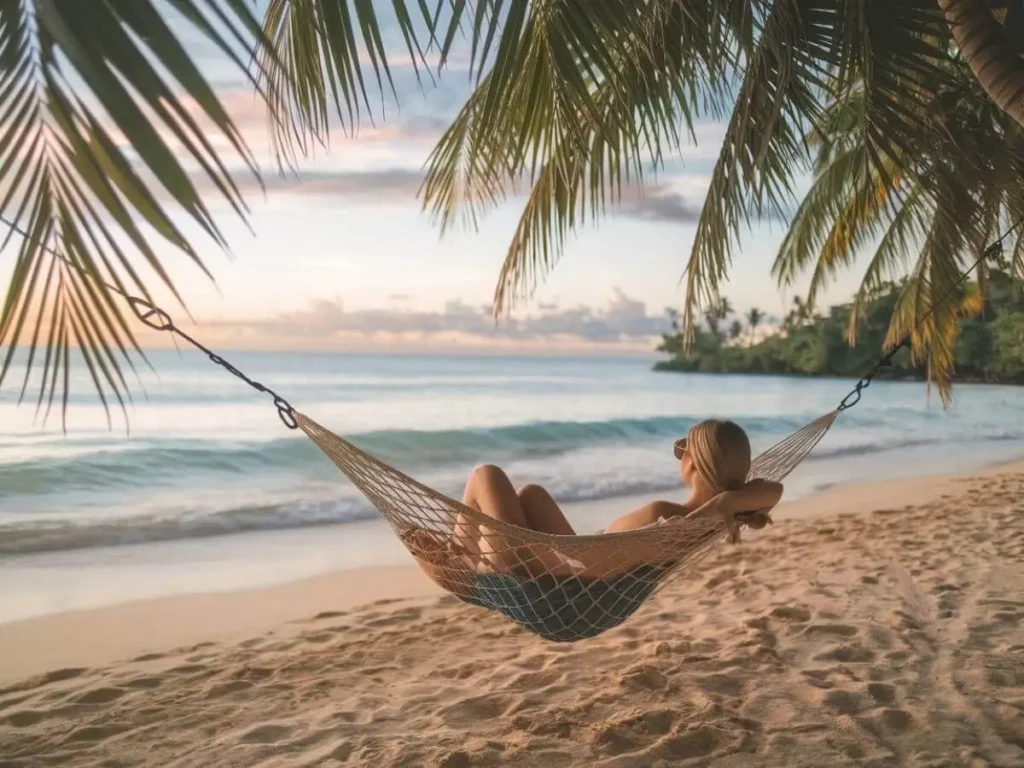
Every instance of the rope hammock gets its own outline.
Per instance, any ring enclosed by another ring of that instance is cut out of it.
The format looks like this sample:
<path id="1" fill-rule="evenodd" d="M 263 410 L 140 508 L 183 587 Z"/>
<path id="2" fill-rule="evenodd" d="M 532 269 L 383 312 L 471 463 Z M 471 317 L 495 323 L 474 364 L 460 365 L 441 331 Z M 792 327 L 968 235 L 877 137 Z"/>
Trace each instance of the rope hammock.
<path id="1" fill-rule="evenodd" d="M 539 532 L 494 519 L 419 482 L 369 454 L 300 413 L 293 412 L 297 425 L 378 509 L 436 584 L 468 603 L 494 610 L 550 641 L 574 641 L 592 637 L 625 621 L 675 572 L 695 562 L 728 532 L 723 520 L 711 518 L 678 520 L 633 531 L 588 535 L 555 535 Z M 756 457 L 748 477 L 780 481 L 796 467 L 826 433 L 839 413 L 838 409 L 819 418 Z M 476 566 L 481 535 L 495 570 L 481 573 Z"/>
<path id="2" fill-rule="evenodd" d="M 300 429 L 382 514 L 411 554 L 436 584 L 465 602 L 497 612 L 549 641 L 571 642 L 594 637 L 628 619 L 674 575 L 691 566 L 729 532 L 721 518 L 676 519 L 632 531 L 587 535 L 550 535 L 497 520 L 423 484 L 364 451 L 298 411 L 273 390 L 253 380 L 180 329 L 164 311 L 109 284 L 107 288 L 126 298 L 141 321 L 154 330 L 172 332 L 257 390 L 272 396 L 282 422 L 290 429 Z M 823 438 L 841 412 L 857 404 L 875 376 L 910 339 L 910 334 L 883 356 L 833 411 L 828 412 L 755 457 L 747 478 L 780 481 L 791 473 Z M 950 296 L 983 259 L 999 251 L 1003 240 L 1021 221 L 985 250 L 942 300 Z M 492 568 L 477 567 L 483 551 Z"/>

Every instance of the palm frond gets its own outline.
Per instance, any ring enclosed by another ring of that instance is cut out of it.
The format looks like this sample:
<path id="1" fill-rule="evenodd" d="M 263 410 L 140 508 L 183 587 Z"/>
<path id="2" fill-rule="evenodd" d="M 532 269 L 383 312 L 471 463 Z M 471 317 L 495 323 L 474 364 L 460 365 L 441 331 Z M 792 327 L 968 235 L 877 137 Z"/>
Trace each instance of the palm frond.
<path id="1" fill-rule="evenodd" d="M 899 210 L 892 216 L 867 265 L 861 282 L 852 302 L 847 336 L 851 344 L 856 343 L 858 325 L 875 293 L 888 281 L 902 278 L 907 275 L 926 235 L 934 212 L 930 197 L 923 192 L 921 185 L 915 185 L 906 195 Z"/>
<path id="2" fill-rule="evenodd" d="M 731 252 L 742 224 L 750 222 L 750 214 L 786 216 L 795 173 L 809 162 L 806 141 L 807 132 L 817 123 L 828 77 L 828 63 L 834 44 L 834 5 L 812 0 L 777 0 L 758 27 L 756 48 L 751 51 L 701 214 L 691 254 L 685 268 L 686 290 L 682 313 L 685 339 L 690 340 L 697 309 L 715 303 L 731 262 Z"/>
<path id="3" fill-rule="evenodd" d="M 392 0 L 390 14 L 383 16 L 372 0 L 270 0 L 263 21 L 264 43 L 256 57 L 263 64 L 259 81 L 265 89 L 269 108 L 269 129 L 275 156 L 280 166 L 291 165 L 299 154 L 309 154 L 312 142 L 325 145 L 329 140 L 332 117 L 337 117 L 346 132 L 355 129 L 364 113 L 372 119 L 375 98 L 379 98 L 381 112 L 386 94 L 397 96 L 385 33 L 393 26 L 400 32 L 418 80 L 429 67 L 427 54 L 434 42 L 443 3 L 437 2 L 432 12 L 426 0 L 420 0 L 413 11 L 408 0 Z M 462 22 L 466 8 L 463 2 L 454 4 L 450 22 L 453 32 Z"/>
<path id="4" fill-rule="evenodd" d="M 218 246 L 227 245 L 196 185 L 197 174 L 211 181 L 222 199 L 244 218 L 247 208 L 228 168 L 225 153 L 215 149 L 209 134 L 220 133 L 251 173 L 257 174 L 256 164 L 229 116 L 154 0 L 83 3 L 72 0 L 8 0 L 0 4 L 0 213 L 8 226 L 4 246 L 19 231 L 24 234 L 17 249 L 13 274 L 0 316 L 0 347 L 7 349 L 0 370 L 0 385 L 8 374 L 17 349 L 27 342 L 28 367 L 22 389 L 23 398 L 42 345 L 45 351 L 40 380 L 40 408 L 45 400 L 48 412 L 59 386 L 66 418 L 68 371 L 73 349 L 83 358 L 105 408 L 113 398 L 123 405 L 127 386 L 120 366 L 131 363 L 129 351 L 142 352 L 112 288 L 151 295 L 125 245 L 135 251 L 177 299 L 182 300 L 145 232 L 149 231 L 206 271 L 197 251 L 160 200 L 166 198 Z M 202 35 L 245 72 L 244 48 L 259 39 L 260 25 L 243 0 L 176 0 L 174 6 L 184 26 Z M 131 144 L 130 153 L 118 135 Z"/>
<path id="5" fill-rule="evenodd" d="M 559 260 L 566 235 L 590 216 L 596 218 L 619 199 L 624 185 L 641 184 L 646 172 L 659 168 L 667 153 L 677 150 L 699 109 L 721 105 L 730 50 L 721 41 L 729 36 L 719 31 L 744 19 L 733 5 L 665 0 L 649 3 L 626 0 L 548 0 L 506 20 L 493 65 L 431 155 L 423 188 L 424 202 L 445 231 L 460 219 L 475 227 L 481 216 L 515 191 L 519 183 L 530 184 L 530 191 L 495 290 L 495 313 L 509 309 L 516 299 L 529 296 L 539 278 Z"/>
<path id="6" fill-rule="evenodd" d="M 955 366 L 955 348 L 965 307 L 962 288 L 963 272 L 971 263 L 967 261 L 975 252 L 974 247 L 978 241 L 977 227 L 963 226 L 964 221 L 977 223 L 985 217 L 979 215 L 976 204 L 953 173 L 948 171 L 933 176 L 931 196 L 936 208 L 907 290 L 895 309 L 887 335 L 886 343 L 893 346 L 909 335 L 913 359 L 926 363 L 928 380 L 936 385 L 944 404 L 950 403 L 952 377 Z M 954 211 L 960 211 L 964 219 L 958 223 Z"/>

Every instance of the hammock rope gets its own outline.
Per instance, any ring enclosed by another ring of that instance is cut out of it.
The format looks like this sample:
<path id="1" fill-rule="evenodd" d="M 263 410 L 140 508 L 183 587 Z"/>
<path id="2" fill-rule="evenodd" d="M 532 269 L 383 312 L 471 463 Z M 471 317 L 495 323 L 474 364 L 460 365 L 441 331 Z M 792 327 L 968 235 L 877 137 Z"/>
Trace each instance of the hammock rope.
<path id="1" fill-rule="evenodd" d="M 553 642 L 571 642 L 593 637 L 624 622 L 667 582 L 670 576 L 692 566 L 729 532 L 721 518 L 675 519 L 632 531 L 567 536 L 544 533 L 495 519 L 424 484 L 357 447 L 300 412 L 275 391 L 248 376 L 178 327 L 167 313 L 150 302 L 127 294 L 117 287 L 104 282 L 107 289 L 125 298 L 140 321 L 156 331 L 170 332 L 207 355 L 214 362 L 261 393 L 269 394 L 285 427 L 302 431 L 378 510 L 433 582 L 467 603 L 496 611 L 529 631 Z M 856 405 L 881 369 L 890 365 L 896 353 L 907 344 L 929 311 L 906 337 L 878 360 L 833 411 L 824 414 L 755 457 L 747 478 L 781 482 L 800 464 L 827 433 L 841 413 Z M 982 253 L 941 300 L 946 300 L 984 259 L 1000 251 L 1003 240 L 1024 221 L 1020 220 Z M 74 268 L 85 271 L 52 249 L 47 249 Z M 12 230 L 25 234 L 17 226 L 1 218 Z"/>

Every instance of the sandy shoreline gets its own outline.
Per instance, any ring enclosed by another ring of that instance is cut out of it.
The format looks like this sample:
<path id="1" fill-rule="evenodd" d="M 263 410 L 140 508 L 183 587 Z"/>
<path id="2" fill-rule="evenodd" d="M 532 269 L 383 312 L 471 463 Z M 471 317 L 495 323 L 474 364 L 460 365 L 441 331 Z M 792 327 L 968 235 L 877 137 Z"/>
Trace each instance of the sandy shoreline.
<path id="1" fill-rule="evenodd" d="M 258 590 L 169 597 L 0 624 L 0 765 L 254 765 L 677 765 L 902 765 L 1024 766 L 1024 462 L 955 477 L 917 478 L 873 485 L 840 487 L 779 507 L 776 525 L 734 547 L 724 546 L 670 584 L 629 622 L 593 640 L 569 646 L 544 643 L 501 619 L 448 598 L 410 566 L 343 571 Z"/>

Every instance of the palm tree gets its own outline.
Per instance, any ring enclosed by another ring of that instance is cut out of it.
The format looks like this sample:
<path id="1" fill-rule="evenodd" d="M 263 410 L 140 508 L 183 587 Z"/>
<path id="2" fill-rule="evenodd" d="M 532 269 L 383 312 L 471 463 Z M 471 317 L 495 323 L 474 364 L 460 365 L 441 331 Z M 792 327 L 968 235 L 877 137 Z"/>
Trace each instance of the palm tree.
<path id="1" fill-rule="evenodd" d="M 805 316 L 812 312 L 819 292 L 861 252 L 868 256 L 864 277 L 854 299 L 848 327 L 849 341 L 854 342 L 866 308 L 881 293 L 896 289 L 890 278 L 905 274 L 886 340 L 891 346 L 910 333 L 918 357 L 926 362 L 943 398 L 947 400 L 956 344 L 963 316 L 979 313 L 990 270 L 1003 266 L 1018 277 L 1024 275 L 1024 233 L 1017 232 L 1007 240 L 1005 255 L 979 262 L 976 289 L 957 288 L 958 276 L 979 257 L 998 232 L 1024 219 L 1024 130 L 988 101 L 964 61 L 953 60 L 947 67 L 946 81 L 917 118 L 917 125 L 932 138 L 916 147 L 910 173 L 900 152 L 876 170 L 862 160 L 875 149 L 867 124 L 866 92 L 859 90 L 828 106 L 811 142 L 817 153 L 814 181 L 791 222 L 772 269 L 781 286 L 791 285 L 804 271 L 812 274 L 806 302 L 797 305 Z M 920 325 L 920 318 L 927 313 L 928 322 Z"/>
<path id="2" fill-rule="evenodd" d="M 743 325 L 742 321 L 738 320 L 734 320 L 730 327 L 729 335 L 730 339 L 735 340 L 739 339 L 743 332 Z"/>
<path id="3" fill-rule="evenodd" d="M 121 366 L 139 346 L 113 288 L 148 296 L 155 278 L 180 298 L 158 252 L 167 245 L 205 270 L 197 241 L 174 222 L 173 212 L 183 211 L 212 244 L 228 247 L 200 189 L 208 188 L 244 218 L 247 212 L 236 171 L 262 179 L 259 166 L 204 73 L 193 64 L 181 40 L 201 37 L 251 80 L 268 113 L 276 163 L 283 168 L 330 136 L 332 120 L 349 129 L 374 107 L 373 91 L 394 91 L 380 18 L 387 13 L 419 75 L 445 70 L 455 41 L 465 36 L 475 90 L 434 149 L 422 190 L 425 204 L 445 231 L 459 220 L 472 224 L 527 181 L 527 198 L 498 280 L 494 311 L 508 311 L 558 261 L 566 234 L 619 199 L 623 185 L 640 183 L 692 134 L 697 118 L 727 119 L 728 127 L 688 259 L 682 325 L 689 335 L 698 309 L 715 305 L 743 224 L 751 216 L 786 216 L 793 183 L 809 162 L 803 136 L 821 121 L 827 104 L 863 91 L 863 125 L 871 147 L 856 160 L 860 176 L 919 178 L 915 157 L 935 135 L 918 124 L 946 81 L 955 41 L 991 102 L 1019 122 L 1024 65 L 1015 35 L 1024 0 L 560 0 L 430 3 L 394 0 L 385 8 L 364 0 L 270 0 L 261 21 L 244 0 L 174 0 L 175 28 L 168 24 L 168 6 L 155 0 L 84 3 L 78 0 L 7 0 L 0 9 L 0 215 L 23 231 L 0 321 L 0 345 L 9 349 L 0 369 L 1 385 L 19 343 L 29 346 L 29 372 L 41 366 L 40 399 L 64 391 L 73 348 L 82 356 L 98 389 L 120 398 L 127 388 Z M 950 224 L 960 241 L 973 239 L 982 226 L 967 220 Z M 936 264 L 952 265 L 952 250 L 933 249 Z M 921 282 L 923 303 L 933 287 Z"/>
<path id="4" fill-rule="evenodd" d="M 793 297 L 793 307 L 786 316 L 783 322 L 784 329 L 788 331 L 801 327 L 807 320 L 810 316 L 811 310 L 800 294 Z"/>
<path id="5" fill-rule="evenodd" d="M 1024 64 L 1024 5 L 1018 0 L 938 0 L 955 41 L 988 98 L 1011 117 L 1018 125 L 1024 128 L 1024 86 L 1020 72 Z"/>
<path id="6" fill-rule="evenodd" d="M 759 325 L 764 317 L 762 311 L 755 307 L 749 310 L 746 317 L 749 330 L 750 342 L 749 342 L 752 346 L 755 341 L 755 337 L 756 329 Z"/>
<path id="7" fill-rule="evenodd" d="M 721 297 L 711 306 L 707 308 L 704 314 L 704 318 L 705 322 L 712 334 L 719 338 L 722 338 L 721 323 L 726 320 L 733 311 L 732 307 L 727 297 Z M 675 326 L 677 331 L 683 330 L 680 326 L 680 322 L 677 313 Z"/>

